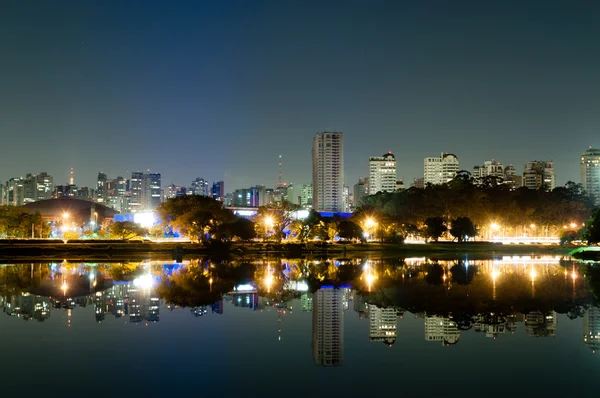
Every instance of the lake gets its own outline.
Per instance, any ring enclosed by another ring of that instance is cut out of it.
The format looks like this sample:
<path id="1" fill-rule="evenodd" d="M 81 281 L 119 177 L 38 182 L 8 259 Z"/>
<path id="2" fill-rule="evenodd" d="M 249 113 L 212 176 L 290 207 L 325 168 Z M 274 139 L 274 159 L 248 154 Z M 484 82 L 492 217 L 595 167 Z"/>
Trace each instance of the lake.
<path id="1" fill-rule="evenodd" d="M 95 262 L 53 262 L 0 265 L 0 345 L 3 394 L 29 396 L 198 396 L 214 393 L 223 396 L 344 396 L 399 395 L 404 396 L 551 397 L 574 393 L 593 396 L 600 388 L 600 352 L 600 311 L 595 302 L 600 289 L 600 267 L 554 256 L 484 256 L 477 259 L 385 258 L 367 255 L 363 258 L 226 260 L 198 258 L 176 263 L 165 259 L 115 263 Z"/>

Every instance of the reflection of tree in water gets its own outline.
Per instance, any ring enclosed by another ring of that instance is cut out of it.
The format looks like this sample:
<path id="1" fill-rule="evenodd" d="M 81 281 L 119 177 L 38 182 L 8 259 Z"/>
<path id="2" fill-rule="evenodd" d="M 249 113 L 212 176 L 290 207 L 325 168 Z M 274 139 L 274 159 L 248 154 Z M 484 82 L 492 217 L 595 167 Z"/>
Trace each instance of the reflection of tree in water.
<path id="1" fill-rule="evenodd" d="M 452 277 L 452 282 L 461 285 L 467 285 L 471 283 L 477 273 L 478 267 L 474 266 L 467 266 L 465 260 L 458 260 L 458 262 L 450 269 Z"/>
<path id="2" fill-rule="evenodd" d="M 50 268 L 48 264 L 18 264 L 16 265 L 6 265 L 0 268 L 0 295 L 7 296 L 28 292 L 34 288 L 38 288 L 43 280 L 45 280 L 50 274 Z"/>

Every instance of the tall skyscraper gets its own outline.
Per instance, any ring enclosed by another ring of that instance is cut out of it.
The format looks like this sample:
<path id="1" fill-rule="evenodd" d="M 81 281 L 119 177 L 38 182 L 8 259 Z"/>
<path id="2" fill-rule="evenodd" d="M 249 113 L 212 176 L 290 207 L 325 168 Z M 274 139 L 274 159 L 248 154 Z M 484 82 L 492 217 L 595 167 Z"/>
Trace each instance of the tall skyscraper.
<path id="1" fill-rule="evenodd" d="M 207 196 L 209 196 L 209 191 L 208 182 L 202 178 L 198 177 L 191 183 L 190 190 L 192 195 Z"/>
<path id="2" fill-rule="evenodd" d="M 54 188 L 53 180 L 52 176 L 45 172 L 42 172 L 36 176 L 37 200 L 41 200 L 50 199 Z"/>
<path id="3" fill-rule="evenodd" d="M 130 208 L 133 213 L 140 212 L 148 212 L 156 210 L 162 201 L 161 173 L 150 173 L 146 174 L 141 172 L 133 172 L 130 181 Z"/>
<path id="4" fill-rule="evenodd" d="M 344 177 L 343 132 L 322 132 L 316 134 L 313 140 L 312 158 L 313 162 L 313 208 L 318 211 L 340 212 L 343 211 L 343 183 Z"/>
<path id="5" fill-rule="evenodd" d="M 223 201 L 225 197 L 224 185 L 224 181 L 220 181 L 216 182 L 213 182 L 211 190 L 211 194 L 214 199 L 218 200 Z"/>
<path id="6" fill-rule="evenodd" d="M 424 185 L 431 184 L 443 184 L 452 180 L 455 176 L 459 169 L 459 161 L 457 155 L 446 153 L 442 153 L 440 157 L 429 157 L 424 159 Z"/>
<path id="7" fill-rule="evenodd" d="M 106 174 L 101 172 L 99 173 L 98 173 L 96 189 L 96 201 L 99 203 L 106 203 L 107 201 L 107 185 L 108 179 Z"/>
<path id="8" fill-rule="evenodd" d="M 532 161 L 530 162 L 526 162 L 524 166 L 523 181 L 523 186 L 535 190 L 542 188 L 549 191 L 555 189 L 555 173 L 552 161 Z"/>
<path id="9" fill-rule="evenodd" d="M 580 181 L 584 189 L 593 199 L 596 205 L 600 205 L 600 149 L 596 149 L 590 148 L 581 155 L 580 166 L 580 175 L 581 179 Z"/>
<path id="10" fill-rule="evenodd" d="M 133 213 L 139 212 L 143 211 L 142 206 L 142 182 L 144 178 L 144 173 L 140 172 L 132 172 L 130 182 L 130 193 L 131 197 L 130 200 L 130 208 Z"/>
<path id="11" fill-rule="evenodd" d="M 314 294 L 313 298 L 312 347 L 314 360 L 317 365 L 330 366 L 341 366 L 343 363 L 344 353 L 343 340 L 344 342 L 343 307 L 343 289 L 321 288 Z"/>
<path id="12" fill-rule="evenodd" d="M 369 157 L 369 164 L 370 171 L 369 176 L 369 193 L 372 195 L 378 192 L 396 192 L 397 172 L 397 166 L 395 156 L 390 152 L 382 156 L 378 157 Z"/>
<path id="13" fill-rule="evenodd" d="M 144 211 L 153 211 L 157 209 L 160 205 L 162 201 L 161 173 L 149 173 L 144 175 L 143 184 L 144 201 L 143 203 Z"/>

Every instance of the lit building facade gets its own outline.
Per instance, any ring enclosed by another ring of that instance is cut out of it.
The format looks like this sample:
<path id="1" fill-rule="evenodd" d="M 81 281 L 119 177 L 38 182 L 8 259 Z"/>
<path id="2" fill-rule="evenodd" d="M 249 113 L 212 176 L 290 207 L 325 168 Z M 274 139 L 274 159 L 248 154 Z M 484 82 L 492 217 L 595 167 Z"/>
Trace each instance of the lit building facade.
<path id="1" fill-rule="evenodd" d="M 313 180 L 313 208 L 318 211 L 342 212 L 344 203 L 343 198 L 344 162 L 344 157 L 343 153 L 344 149 L 342 132 L 322 132 L 316 134 L 313 140 L 312 158 Z"/>
<path id="2" fill-rule="evenodd" d="M 306 184 L 302 186 L 301 190 L 300 201 L 300 205 L 304 208 L 308 209 L 312 208 L 313 204 L 313 188 L 312 184 Z"/>
<path id="3" fill-rule="evenodd" d="M 580 182 L 584 189 L 593 199 L 596 205 L 600 205 L 600 149 L 596 149 L 590 148 L 581 155 L 580 166 Z"/>
<path id="4" fill-rule="evenodd" d="M 161 173 L 151 173 L 133 172 L 131 176 L 130 185 L 130 209 L 132 213 L 153 211 L 157 209 L 162 201 Z"/>
<path id="5" fill-rule="evenodd" d="M 369 157 L 369 193 L 372 195 L 378 192 L 396 192 L 397 172 L 397 166 L 395 156 L 390 152 L 379 157 Z"/>
<path id="6" fill-rule="evenodd" d="M 107 194 L 108 177 L 105 173 L 99 172 L 101 173 L 98 173 L 96 189 L 96 201 L 99 203 L 105 203 L 108 201 Z"/>
<path id="7" fill-rule="evenodd" d="M 192 181 L 190 188 L 190 191 L 192 195 L 206 196 L 209 196 L 209 189 L 208 182 L 202 178 L 199 177 Z"/>
<path id="8" fill-rule="evenodd" d="M 503 164 L 495 160 L 486 160 L 483 165 L 474 166 L 472 174 L 473 178 L 478 179 L 486 177 L 495 177 L 504 181 L 506 177 L 505 173 L 505 169 Z"/>
<path id="9" fill-rule="evenodd" d="M 542 188 L 549 191 L 553 190 L 555 187 L 555 172 L 552 161 L 532 161 L 530 162 L 526 162 L 524 166 L 523 181 L 523 186 L 535 190 Z"/>
<path id="10" fill-rule="evenodd" d="M 219 181 L 217 182 L 213 182 L 211 190 L 211 196 L 215 199 L 220 201 L 224 201 L 225 196 L 224 185 L 224 181 Z"/>
<path id="11" fill-rule="evenodd" d="M 440 157 L 428 157 L 424 159 L 424 185 L 431 184 L 443 184 L 452 180 L 455 176 L 459 169 L 459 160 L 456 155 L 447 153 L 442 153 Z"/>

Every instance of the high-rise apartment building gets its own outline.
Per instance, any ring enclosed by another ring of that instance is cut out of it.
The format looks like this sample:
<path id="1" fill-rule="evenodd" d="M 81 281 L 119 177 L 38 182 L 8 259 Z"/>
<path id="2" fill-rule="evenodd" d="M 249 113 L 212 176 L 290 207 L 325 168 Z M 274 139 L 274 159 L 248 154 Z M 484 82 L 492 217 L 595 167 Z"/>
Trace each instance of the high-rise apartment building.
<path id="1" fill-rule="evenodd" d="M 320 288 L 313 296 L 312 348 L 313 352 L 313 358 L 316 364 L 326 366 L 342 366 L 344 357 L 344 349 L 343 345 L 344 341 L 343 306 L 343 289 L 325 288 Z"/>
<path id="2" fill-rule="evenodd" d="M 442 153 L 440 157 L 429 157 L 424 159 L 424 185 L 431 184 L 443 184 L 449 182 L 454 178 L 459 169 L 459 161 L 457 155 L 446 153 Z"/>
<path id="3" fill-rule="evenodd" d="M 353 190 L 353 204 L 355 208 L 361 205 L 364 198 L 369 195 L 369 178 L 359 178 L 359 182 L 354 185 Z"/>
<path id="4" fill-rule="evenodd" d="M 580 166 L 580 170 L 581 184 L 586 192 L 592 197 L 596 205 L 600 205 L 600 149 L 596 149 L 590 148 L 581 155 Z"/>
<path id="5" fill-rule="evenodd" d="M 555 173 L 552 161 L 533 161 L 529 162 L 526 162 L 524 166 L 523 181 L 523 186 L 535 190 L 542 188 L 546 190 L 553 190 L 555 187 Z"/>
<path id="6" fill-rule="evenodd" d="M 390 152 L 379 157 L 369 157 L 369 193 L 372 195 L 381 192 L 396 192 L 397 172 L 397 166 L 395 156 Z"/>
<path id="7" fill-rule="evenodd" d="M 504 172 L 506 180 L 506 184 L 509 185 L 510 189 L 517 189 L 522 187 L 523 185 L 523 176 L 521 175 L 517 175 L 515 167 L 512 165 L 507 165 L 504 170 Z"/>
<path id="8" fill-rule="evenodd" d="M 504 181 L 506 178 L 504 165 L 496 160 L 486 160 L 483 165 L 478 165 L 473 167 L 473 171 L 472 176 L 476 179 L 480 179 L 486 177 L 495 177 Z"/>
<path id="9" fill-rule="evenodd" d="M 343 211 L 343 183 L 344 177 L 343 132 L 322 132 L 316 134 L 313 140 L 312 158 L 313 168 L 313 208 L 318 211 L 322 211 L 339 212 Z"/>

